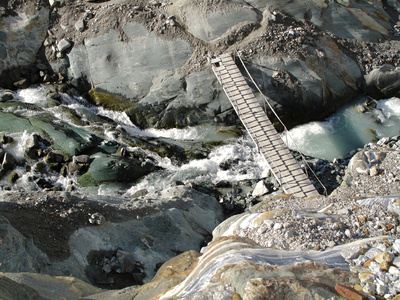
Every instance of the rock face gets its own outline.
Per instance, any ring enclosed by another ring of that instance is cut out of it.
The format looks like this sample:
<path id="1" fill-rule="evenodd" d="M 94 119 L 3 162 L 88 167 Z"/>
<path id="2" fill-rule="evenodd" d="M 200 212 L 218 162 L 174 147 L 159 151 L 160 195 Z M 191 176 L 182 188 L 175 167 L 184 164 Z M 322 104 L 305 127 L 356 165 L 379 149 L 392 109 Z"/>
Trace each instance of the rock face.
<path id="1" fill-rule="evenodd" d="M 206 57 L 239 49 L 262 91 L 289 126 L 305 121 L 323 118 L 363 90 L 364 73 L 371 70 L 364 67 L 376 53 L 382 53 L 379 42 L 389 37 L 394 30 L 390 16 L 395 14 L 396 4 L 390 2 L 385 8 L 381 1 L 371 1 L 312 2 L 300 0 L 292 1 L 192 1 L 181 0 L 171 3 L 147 2 L 132 4 L 127 1 L 119 0 L 104 4 L 95 2 L 73 5 L 69 2 L 56 2 L 49 6 L 45 4 L 36 12 L 31 5 L 23 1 L 20 9 L 10 3 L 5 12 L 0 55 L 5 58 L 1 70 L 3 87 L 10 87 L 14 82 L 20 87 L 26 86 L 29 82 L 66 80 L 85 93 L 93 88 L 125 98 L 131 104 L 126 108 L 132 120 L 141 127 L 182 127 L 208 123 L 234 124 L 238 122 L 225 96 L 211 72 Z M 399 63 L 395 51 L 379 60 L 378 65 Z M 377 87 L 381 91 L 390 88 L 392 79 L 386 79 Z M 29 37 L 12 43 L 15 34 Z M 12 20 L 18 15 L 23 24 L 30 22 L 28 27 Z M 398 48 L 398 43 L 391 41 L 391 48 Z M 33 59 L 37 53 L 39 58 L 39 64 Z M 24 48 L 22 54 L 14 50 Z M 26 43 L 17 47 L 16 43 Z M 38 53 L 41 43 L 43 49 Z M 29 61 L 32 66 L 28 71 Z"/>
<path id="2" fill-rule="evenodd" d="M 49 25 L 49 7 L 36 7 L 36 4 L 29 1 L 22 6 L 22 9 L 18 9 L 18 13 L 2 16 L 0 23 L 1 30 L 0 33 L 0 80 L 3 86 L 10 86 L 21 77 L 21 73 L 26 74 L 30 72 L 28 70 L 34 62 L 37 54 L 46 36 Z"/>
<path id="3" fill-rule="evenodd" d="M 179 1 L 175 1 L 169 9 L 170 14 L 177 16 L 179 22 L 185 24 L 189 33 L 202 40 L 207 42 L 214 41 L 224 36 L 228 31 L 232 31 L 236 27 L 248 26 L 251 24 L 256 26 L 262 20 L 262 15 L 260 11 L 247 4 L 243 1 L 223 1 L 205 4 L 203 1 L 191 1 L 181 0 Z"/>
<path id="4" fill-rule="evenodd" d="M 122 95 L 130 99 L 141 99 L 148 94 L 152 86 L 152 82 L 158 78 L 164 78 L 169 76 L 168 73 L 183 66 L 193 52 L 193 50 L 187 42 L 178 39 L 171 41 L 162 40 L 153 33 L 149 34 L 146 28 L 140 24 L 134 23 L 128 23 L 121 29 L 127 40 L 128 41 L 121 41 L 118 32 L 114 30 L 94 38 L 86 40 L 84 46 L 74 47 L 68 55 L 70 66 L 69 70 L 71 78 L 77 81 L 83 76 L 90 80 L 95 87 L 106 91 Z"/>
<path id="5" fill-rule="evenodd" d="M 390 65 L 385 65 L 381 67 L 372 71 L 372 72 L 365 76 L 366 82 L 366 89 L 369 94 L 376 98 L 382 98 L 399 97 L 400 95 L 399 91 L 400 85 L 400 71 L 396 68 Z"/>
<path id="6" fill-rule="evenodd" d="M 204 240 L 209 237 L 212 231 L 223 218 L 222 209 L 214 198 L 183 186 L 178 186 L 155 193 L 150 193 L 137 199 L 119 199 L 106 197 L 82 198 L 82 196 L 65 193 L 31 193 L 21 194 L 17 203 L 12 192 L 2 195 L 1 205 L 3 234 L 1 248 L 3 260 L 0 267 L 1 272 L 37 272 L 58 276 L 68 274 L 103 287 L 121 287 L 119 274 L 126 274 L 129 283 L 136 284 L 153 277 L 159 265 L 178 253 L 200 248 Z M 107 271 L 107 264 L 103 263 L 106 258 L 112 259 L 113 255 L 118 261 L 119 271 L 114 271 L 110 260 L 111 269 Z M 53 206 L 59 207 L 59 212 L 55 214 L 51 211 Z M 48 216 L 44 219 L 40 217 L 43 213 Z M 96 269 L 100 264 L 104 269 Z M 30 239 L 23 237 L 30 235 Z M 10 249 L 14 249 L 11 254 Z M 132 277 L 132 273 L 137 275 Z"/>
<path id="7" fill-rule="evenodd" d="M 266 298 L 271 299 L 306 299 L 318 295 L 326 299 L 336 296 L 334 289 L 335 283 L 350 285 L 357 282 L 357 278 L 350 272 L 337 268 L 329 268 L 321 263 L 308 261 L 292 263 L 290 258 L 286 257 L 286 253 L 274 254 L 274 250 L 262 249 L 246 240 L 231 237 L 223 239 L 217 239 L 208 246 L 195 268 L 183 282 L 164 295 L 159 299 L 205 299 L 216 296 L 225 297 L 236 295 L 244 299 Z M 270 264 L 276 254 L 285 256 L 287 265 L 275 266 Z M 297 254 L 297 259 L 302 255 Z"/>
<path id="8" fill-rule="evenodd" d="M 312 199 L 294 199 L 289 195 L 264 196 L 264 191 L 240 200 L 248 211 L 225 220 L 220 203 L 212 196 L 179 184 L 159 192 L 138 191 L 133 197 L 90 195 L 84 196 L 74 191 L 76 183 L 96 189 L 106 183 L 131 184 L 147 174 L 159 169 L 155 162 L 155 155 L 186 164 L 189 155 L 206 157 L 208 145 L 185 148 L 187 144 L 134 135 L 139 131 L 130 121 L 141 127 L 175 128 L 204 124 L 239 124 L 238 120 L 210 68 L 208 58 L 226 52 L 234 53 L 238 64 L 244 61 L 261 92 L 257 90 L 249 75 L 248 80 L 263 105 L 266 98 L 289 126 L 309 120 L 322 118 L 361 92 L 377 98 L 399 96 L 399 41 L 392 37 L 400 34 L 398 21 L 399 5 L 394 1 L 225 0 L 127 1 L 35 1 L 5 1 L 0 10 L 0 85 L 6 89 L 0 91 L 1 170 L 2 189 L 22 190 L 0 194 L 0 298 L 8 298 L 167 299 L 208 299 L 213 297 L 239 299 L 281 299 L 338 298 L 349 291 L 361 299 L 373 294 L 389 299 L 400 293 L 399 198 L 399 151 L 399 137 L 385 139 L 368 146 L 352 158 L 341 185 L 331 196 Z M 32 83 L 46 83 L 44 97 L 21 100 L 11 89 L 28 87 Z M 104 109 L 117 111 L 124 120 L 115 122 L 99 115 Z M 40 189 L 40 192 L 23 192 L 22 188 Z M 105 292 L 93 286 L 119 290 Z M 85 97 L 75 99 L 77 89 Z M 69 181 L 62 188 L 59 180 Z M 92 105 L 84 99 L 89 94 Z"/>
<path id="9" fill-rule="evenodd" d="M 1 297 L 5 299 L 77 299 L 102 292 L 101 288 L 96 288 L 87 283 L 72 277 L 54 277 L 47 275 L 31 273 L 0 273 L 0 279 L 2 283 L 2 287 L 0 290 Z M 6 289 L 2 288 L 6 286 Z"/>

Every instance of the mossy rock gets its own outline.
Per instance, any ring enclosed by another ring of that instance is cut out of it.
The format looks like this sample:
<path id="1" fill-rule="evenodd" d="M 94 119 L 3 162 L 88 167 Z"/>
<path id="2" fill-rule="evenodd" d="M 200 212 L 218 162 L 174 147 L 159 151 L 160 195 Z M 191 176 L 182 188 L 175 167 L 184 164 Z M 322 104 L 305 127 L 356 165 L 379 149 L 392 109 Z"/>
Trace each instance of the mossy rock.
<path id="1" fill-rule="evenodd" d="M 104 154 L 97 154 L 96 156 L 90 165 L 89 170 L 78 179 L 79 184 L 82 186 L 95 186 L 102 183 L 109 182 L 118 182 L 123 183 L 134 182 L 140 178 L 152 172 L 160 169 L 160 168 L 150 163 L 143 160 L 127 158 Z"/>
<path id="2" fill-rule="evenodd" d="M 153 126 L 157 123 L 158 117 L 154 117 L 159 115 L 156 114 L 152 114 L 154 115 L 147 113 L 152 110 L 149 106 L 147 110 L 140 105 L 138 104 L 133 104 L 126 112 L 126 113 L 130 119 L 134 124 L 140 128 L 144 129 Z"/>
<path id="3" fill-rule="evenodd" d="M 73 124 L 77 126 L 83 126 L 87 125 L 82 119 L 81 117 L 77 115 L 75 111 L 67 107 L 61 105 L 57 107 L 57 110 L 64 116 L 65 120 L 67 120 L 71 122 Z"/>
<path id="4" fill-rule="evenodd" d="M 114 111 L 123 111 L 132 107 L 132 103 L 131 103 L 124 97 L 118 95 L 112 94 L 106 92 L 100 91 L 96 89 L 93 89 L 89 91 L 89 95 L 91 99 L 96 105 L 104 107 L 106 109 Z"/>

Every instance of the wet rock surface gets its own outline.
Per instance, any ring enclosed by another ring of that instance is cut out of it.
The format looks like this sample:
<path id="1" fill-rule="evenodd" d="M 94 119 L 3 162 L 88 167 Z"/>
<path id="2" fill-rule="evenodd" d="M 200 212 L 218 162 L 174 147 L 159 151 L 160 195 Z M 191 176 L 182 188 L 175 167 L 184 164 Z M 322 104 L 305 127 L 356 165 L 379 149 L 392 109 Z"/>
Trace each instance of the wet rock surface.
<path id="1" fill-rule="evenodd" d="M 3 218 L 4 235 L 1 250 L 5 253 L 12 249 L 19 249 L 1 263 L 1 272 L 39 272 L 54 275 L 72 275 L 104 288 L 120 288 L 133 284 L 140 284 L 152 277 L 157 269 L 157 265 L 182 252 L 200 247 L 223 217 L 221 208 L 215 198 L 183 186 L 178 186 L 161 192 L 148 194 L 139 198 L 129 199 L 114 197 L 92 197 L 62 192 L 24 192 L 16 193 L 10 192 L 1 194 L 1 214 Z M 177 226 L 183 222 L 187 223 L 185 227 Z M 146 252 L 151 250 L 154 255 L 149 256 Z"/>
<path id="2" fill-rule="evenodd" d="M 24 33 L 33 35 L 32 43 L 43 45 L 41 49 L 35 48 L 38 58 L 35 62 L 26 55 L 19 56 L 4 42 L 20 30 L 11 26 L 6 27 L 2 43 L 3 55 L 6 59 L 20 61 L 18 66 L 4 64 L 3 87 L 12 87 L 14 81 L 20 87 L 39 82 L 67 82 L 73 84 L 83 94 L 94 88 L 126 99 L 129 103 L 130 116 L 139 126 L 176 127 L 208 123 L 236 124 L 237 120 L 224 94 L 209 70 L 210 66 L 206 59 L 211 55 L 238 49 L 252 70 L 257 83 L 287 124 L 291 126 L 301 122 L 323 118 L 361 92 L 371 92 L 372 96 L 387 95 L 391 85 L 390 74 L 386 75 L 386 80 L 377 82 L 371 79 L 370 72 L 386 64 L 396 68 L 399 58 L 396 31 L 398 12 L 396 5 L 392 4 L 347 1 L 343 4 L 336 2 L 323 3 L 298 0 L 293 3 L 273 1 L 267 6 L 264 1 L 197 1 L 154 2 L 144 1 L 115 1 L 89 2 L 57 1 L 54 5 L 42 2 L 35 8 L 22 0 L 20 7 L 10 2 L 5 11 L 8 16 L 3 23 L 11 25 L 12 14 L 25 13 L 23 17 L 32 21 L 32 25 Z M 36 23 L 37 13 L 44 17 L 49 12 L 47 22 Z M 203 90 L 190 89 L 190 81 Z M 370 84 L 378 84 L 379 94 Z"/>
<path id="3" fill-rule="evenodd" d="M 160 192 L 137 191 L 131 198 L 119 191 L 160 169 L 155 158 L 165 158 L 180 164 L 207 156 L 214 146 L 224 142 L 198 143 L 191 141 L 181 142 L 131 134 L 124 125 L 98 113 L 103 109 L 119 111 L 141 128 L 179 128 L 202 124 L 233 125 L 233 131 L 240 131 L 239 121 L 210 69 L 208 58 L 213 55 L 238 50 L 262 91 L 289 127 L 304 121 L 323 118 L 361 92 L 375 98 L 398 96 L 399 7 L 396 1 L 269 1 L 267 6 L 265 1 L 114 1 L 9 1 L 1 8 L 0 63 L 0 121 L 1 233 L 0 297 L 25 299 L 34 298 L 146 299 L 155 298 L 209 299 L 215 297 L 231 299 L 333 298 L 348 297 L 389 299 L 399 294 L 399 167 L 399 137 L 384 138 L 342 159 L 330 162 L 308 158 L 310 168 L 321 178 L 326 190 L 311 177 L 321 193 L 330 194 L 312 199 L 298 199 L 282 194 L 275 180 L 269 177 L 259 181 L 184 184 L 178 182 Z M 23 102 L 12 89 L 28 89 L 31 83 L 41 83 L 47 94 L 39 101 Z M 117 190 L 113 196 L 81 195 L 78 187 L 109 183 Z M 239 170 L 240 160 L 222 161 L 218 167 L 225 171 Z M 372 100 L 358 108 L 365 112 L 375 104 Z M 91 285 L 117 291 L 103 291 Z M 79 93 L 84 96 L 74 102 Z"/>

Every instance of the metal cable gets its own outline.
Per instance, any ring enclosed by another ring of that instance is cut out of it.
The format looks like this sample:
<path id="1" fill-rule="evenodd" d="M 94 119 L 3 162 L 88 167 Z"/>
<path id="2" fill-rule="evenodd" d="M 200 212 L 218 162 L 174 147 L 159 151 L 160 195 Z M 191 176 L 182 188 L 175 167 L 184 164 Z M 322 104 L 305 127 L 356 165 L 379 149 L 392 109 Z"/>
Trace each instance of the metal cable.
<path id="1" fill-rule="evenodd" d="M 325 192 L 326 197 L 328 195 L 327 190 L 326 188 L 313 170 L 310 166 L 306 160 L 304 156 L 299 150 L 298 146 L 297 145 L 291 137 L 289 133 L 289 131 L 286 126 L 275 111 L 272 106 L 267 99 L 258 86 L 248 70 L 244 62 L 241 57 L 240 53 L 236 50 L 235 49 L 236 54 L 249 77 L 256 88 L 262 96 L 275 116 L 283 127 L 286 132 L 286 138 L 288 138 L 289 137 L 295 147 L 295 149 L 300 155 L 302 159 L 302 160 L 310 170 L 319 183 L 323 188 Z M 308 174 L 307 172 L 307 168 L 305 168 L 306 174 Z M 288 146 L 288 142 L 287 140 L 287 144 Z"/>

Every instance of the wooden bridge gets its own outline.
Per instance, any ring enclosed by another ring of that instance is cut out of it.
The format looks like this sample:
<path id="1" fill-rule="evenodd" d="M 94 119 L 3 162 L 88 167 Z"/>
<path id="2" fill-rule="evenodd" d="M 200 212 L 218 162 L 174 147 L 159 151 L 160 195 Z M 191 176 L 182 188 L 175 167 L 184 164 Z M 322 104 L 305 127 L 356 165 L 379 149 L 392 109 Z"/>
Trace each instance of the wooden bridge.
<path id="1" fill-rule="evenodd" d="M 285 193 L 298 197 L 307 197 L 320 195 L 296 161 L 282 140 L 251 90 L 230 54 L 224 54 L 212 59 L 211 60 L 212 68 L 237 114 L 256 145 L 259 151 L 265 158 L 274 176 L 281 186 Z"/>

